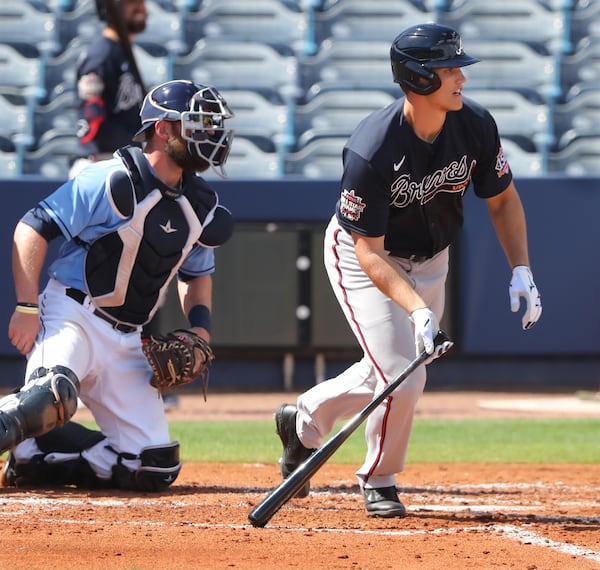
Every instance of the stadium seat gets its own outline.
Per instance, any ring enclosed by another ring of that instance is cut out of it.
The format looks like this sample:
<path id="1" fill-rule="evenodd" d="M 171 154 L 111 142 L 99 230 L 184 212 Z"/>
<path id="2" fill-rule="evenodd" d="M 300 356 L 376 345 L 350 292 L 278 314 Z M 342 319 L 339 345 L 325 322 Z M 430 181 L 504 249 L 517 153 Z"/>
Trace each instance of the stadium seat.
<path id="1" fill-rule="evenodd" d="M 64 10 L 59 14 L 58 19 L 59 34 L 60 42 L 64 49 L 72 40 L 77 39 L 83 42 L 91 40 L 101 32 L 103 24 L 98 18 L 94 0 L 73 0 L 74 4 L 70 10 Z"/>
<path id="2" fill-rule="evenodd" d="M 64 93 L 76 90 L 76 73 L 78 60 L 87 42 L 75 37 L 62 51 L 62 52 L 48 59 L 45 64 L 44 73 L 44 81 L 47 94 L 46 100 L 50 101 Z"/>
<path id="3" fill-rule="evenodd" d="M 51 54 L 56 53 L 61 49 L 57 26 L 56 17 L 53 11 L 41 4 L 36 7 L 25 0 L 6 0 L 0 4 L 0 43 L 26 43 L 36 47 L 40 54 Z"/>
<path id="4" fill-rule="evenodd" d="M 77 98 L 74 90 L 69 90 L 57 96 L 45 105 L 38 105 L 34 110 L 34 136 L 35 144 L 39 145 L 42 142 L 59 134 L 72 135 L 76 133 L 77 112 Z"/>
<path id="5" fill-rule="evenodd" d="M 555 128 L 557 136 L 559 140 L 559 148 L 564 147 L 569 141 L 582 136 L 588 136 L 600 133 L 600 87 L 598 88 L 584 91 L 565 102 L 556 106 L 554 116 Z"/>
<path id="6" fill-rule="evenodd" d="M 541 99 L 534 101 L 529 100 L 526 96 L 517 91 L 504 89 L 468 89 L 462 94 L 473 99 L 491 112 L 495 119 L 501 136 L 520 136 L 534 139 L 541 134 L 546 133 L 549 123 L 549 112 L 548 105 Z"/>
<path id="7" fill-rule="evenodd" d="M 274 151 L 276 145 L 286 134 L 288 127 L 287 107 L 280 98 L 272 101 L 258 92 L 246 90 L 219 90 L 236 116 L 227 123 L 234 129 L 237 137 L 244 137 L 252 140 L 264 150 Z"/>
<path id="8" fill-rule="evenodd" d="M 592 89 L 597 89 L 600 84 L 600 41 L 587 41 L 581 43 L 575 53 L 563 56 L 562 62 L 561 79 L 566 100 L 570 100 L 579 93 Z"/>
<path id="9" fill-rule="evenodd" d="M 40 57 L 27 57 L 19 52 L 16 48 L 8 44 L 0 43 L 0 89 L 5 92 L 12 91 L 16 94 L 25 96 L 31 99 L 41 99 L 45 96 L 45 92 L 43 76 L 43 64 Z"/>
<path id="10" fill-rule="evenodd" d="M 521 42 L 496 40 L 491 41 L 482 40 L 469 40 L 466 50 L 469 54 L 482 60 L 481 63 L 462 68 L 467 78 L 466 88 L 491 89 L 528 89 L 537 93 L 544 98 L 554 85 L 555 61 L 553 53 L 547 52 L 540 52 Z"/>
<path id="11" fill-rule="evenodd" d="M 38 148 L 25 153 L 23 164 L 23 174 L 38 175 L 49 178 L 67 179 L 71 162 L 77 151 L 77 139 L 75 135 L 62 135 L 42 141 L 42 145 Z"/>
<path id="12" fill-rule="evenodd" d="M 502 141 L 502 147 L 509 164 L 512 172 L 515 177 L 537 177 L 541 175 L 543 170 L 542 155 L 538 151 L 529 152 L 525 150 L 514 141 L 507 137 L 501 137 Z"/>
<path id="13" fill-rule="evenodd" d="M 346 0 L 335 4 L 328 9 L 316 12 L 316 33 L 317 39 L 322 41 L 328 38 L 335 40 L 378 41 L 387 41 L 389 45 L 393 40 L 404 28 L 431 20 L 431 15 L 424 11 L 419 9 L 409 2 L 400 2 L 396 0 L 379 0 L 372 2 L 367 2 L 363 0 Z"/>
<path id="14" fill-rule="evenodd" d="M 171 2 L 160 1 L 156 0 L 146 0 L 146 4 L 148 15 L 146 29 L 136 37 L 136 42 L 144 44 L 151 43 L 162 45 L 169 53 L 180 54 L 188 52 L 189 50 L 184 34 L 182 22 L 182 16 L 176 5 Z"/>
<path id="15" fill-rule="evenodd" d="M 468 0 L 442 13 L 443 22 L 459 31 L 465 43 L 465 48 L 468 53 L 472 51 L 470 47 L 472 39 L 493 40 L 509 40 L 530 43 L 535 42 L 554 46 L 563 39 L 564 25 L 562 12 L 557 10 L 550 10 L 545 7 L 537 0 L 503 0 L 499 2 L 492 2 L 488 0 Z"/>
<path id="16" fill-rule="evenodd" d="M 228 179 L 247 180 L 252 179 L 275 179 L 280 177 L 279 156 L 277 152 L 266 152 L 262 150 L 250 140 L 246 138 L 236 136 L 233 141 L 230 154 L 226 163 L 225 169 Z M 221 179 L 211 168 L 200 175 L 207 180 Z"/>
<path id="17" fill-rule="evenodd" d="M 566 147 L 550 154 L 550 171 L 557 173 L 562 173 L 568 176 L 594 176 L 596 177 L 600 175 L 600 136 L 594 135 L 590 136 L 582 136 L 571 141 Z"/>
<path id="18" fill-rule="evenodd" d="M 331 137 L 325 138 L 315 139 L 299 150 L 288 154 L 286 159 L 285 170 L 286 175 L 303 177 L 311 179 L 322 178 L 340 179 L 342 172 L 342 151 L 347 139 L 346 137 Z"/>
<path id="19" fill-rule="evenodd" d="M 0 179 L 15 178 L 19 177 L 22 173 L 18 171 L 17 162 L 18 160 L 16 151 L 8 151 L 0 150 Z"/>
<path id="20" fill-rule="evenodd" d="M 189 54 L 175 57 L 173 64 L 173 77 L 190 79 L 196 83 L 215 86 L 221 91 L 236 89 L 264 91 L 271 91 L 276 94 L 296 87 L 297 77 L 297 60 L 292 54 L 278 51 L 274 47 L 258 42 L 246 42 L 213 38 L 209 40 L 199 40 Z"/>
<path id="21" fill-rule="evenodd" d="M 328 39 L 323 42 L 319 51 L 316 55 L 304 58 L 300 61 L 300 82 L 307 99 L 313 97 L 321 91 L 339 89 L 352 89 L 385 90 L 397 96 L 400 92 L 399 88 L 393 81 L 389 61 L 390 41 L 370 41 L 334 40 Z"/>
<path id="22" fill-rule="evenodd" d="M 298 51 L 302 51 L 307 29 L 306 14 L 297 6 L 294 10 L 293 5 L 286 4 L 280 0 L 250 0 L 243 2 L 236 0 L 204 0 L 199 11 L 186 14 L 183 24 L 187 41 L 191 45 L 202 39 L 214 38 L 287 45 Z"/>
<path id="23" fill-rule="evenodd" d="M 0 121 L 0 136 L 10 139 L 15 135 L 28 132 L 29 127 L 28 122 L 29 118 L 28 113 L 28 104 L 24 98 L 12 98 L 4 96 L 0 92 L 0 117 L 3 117 Z"/>
<path id="24" fill-rule="evenodd" d="M 376 109 L 383 108 L 397 99 L 385 91 L 369 90 L 356 91 L 352 90 L 335 90 L 322 92 L 303 105 L 298 105 L 295 112 L 294 123 L 299 145 L 304 146 L 312 139 L 327 136 L 333 136 L 346 137 L 350 135 L 360 120 Z"/>

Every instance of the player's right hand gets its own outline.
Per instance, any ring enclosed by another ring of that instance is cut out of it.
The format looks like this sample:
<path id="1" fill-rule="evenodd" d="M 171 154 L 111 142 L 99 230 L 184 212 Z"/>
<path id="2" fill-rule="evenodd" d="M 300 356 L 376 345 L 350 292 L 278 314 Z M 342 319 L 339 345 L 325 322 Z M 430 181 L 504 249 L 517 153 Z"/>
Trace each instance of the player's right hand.
<path id="1" fill-rule="evenodd" d="M 413 323 L 414 327 L 414 331 L 416 355 L 420 355 L 423 350 L 432 357 L 425 361 L 425 364 L 429 364 L 435 359 L 440 357 L 453 346 L 453 342 L 449 340 L 435 347 L 434 340 L 440 329 L 438 321 L 433 312 L 429 308 L 426 307 L 417 309 L 410 314 L 410 319 Z"/>
<path id="2" fill-rule="evenodd" d="M 39 315 L 30 315 L 14 312 L 9 323 L 8 335 L 11 342 L 16 349 L 22 354 L 26 356 L 31 352 L 39 330 Z"/>

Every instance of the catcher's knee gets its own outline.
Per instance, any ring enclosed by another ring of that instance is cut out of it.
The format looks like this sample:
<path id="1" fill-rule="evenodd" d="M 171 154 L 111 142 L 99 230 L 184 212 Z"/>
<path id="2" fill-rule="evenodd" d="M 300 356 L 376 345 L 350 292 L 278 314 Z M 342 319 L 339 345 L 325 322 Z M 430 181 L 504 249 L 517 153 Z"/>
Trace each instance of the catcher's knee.
<path id="1" fill-rule="evenodd" d="M 175 481 L 181 469 L 181 465 L 179 457 L 179 442 L 172 442 L 167 444 L 145 447 L 138 456 L 125 453 L 118 453 L 118 462 L 113 468 L 113 479 L 119 488 L 124 489 L 152 492 L 157 492 L 165 490 Z M 133 472 L 122 463 L 123 459 L 140 459 L 140 467 Z"/>
<path id="2" fill-rule="evenodd" d="M 42 435 L 50 431 L 55 427 L 64 425 L 73 415 L 77 409 L 77 401 L 79 390 L 79 380 L 73 371 L 66 367 L 56 366 L 50 369 L 40 368 L 35 370 L 24 387 L 18 392 L 5 397 L 0 403 L 0 453 L 13 447 L 25 439 Z"/>

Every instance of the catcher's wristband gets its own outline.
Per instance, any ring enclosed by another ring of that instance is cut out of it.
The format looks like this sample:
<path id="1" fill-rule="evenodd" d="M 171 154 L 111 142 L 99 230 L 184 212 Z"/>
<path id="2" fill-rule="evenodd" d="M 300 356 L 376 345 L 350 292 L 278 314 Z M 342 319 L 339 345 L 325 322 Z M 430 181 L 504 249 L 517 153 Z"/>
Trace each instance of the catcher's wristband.
<path id="1" fill-rule="evenodd" d="M 202 305 L 198 304 L 191 308 L 188 314 L 188 319 L 192 327 L 202 328 L 209 332 L 211 331 L 211 314 L 209 309 L 206 305 Z"/>

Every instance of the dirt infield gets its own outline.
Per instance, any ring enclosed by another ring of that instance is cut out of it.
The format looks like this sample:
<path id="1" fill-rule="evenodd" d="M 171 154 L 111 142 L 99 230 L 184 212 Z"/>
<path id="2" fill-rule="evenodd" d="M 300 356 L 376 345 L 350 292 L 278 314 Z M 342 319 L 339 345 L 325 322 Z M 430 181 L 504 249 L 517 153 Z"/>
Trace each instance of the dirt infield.
<path id="1" fill-rule="evenodd" d="M 454 570 L 500 568 L 539 570 L 600 568 L 600 465 L 410 465 L 401 477 L 399 490 L 410 515 L 402 521 L 366 518 L 351 465 L 325 465 L 315 476 L 310 497 L 291 500 L 262 529 L 249 526 L 247 515 L 279 481 L 277 464 L 185 464 L 176 483 L 168 492 L 157 495 L 119 492 L 84 492 L 73 489 L 38 491 L 3 488 L 0 492 L 2 527 L 1 569 L 226 569 L 324 568 Z M 569 396 L 528 397 L 508 394 L 433 394 L 422 397 L 418 413 L 421 417 L 560 415 L 600 417 L 600 405 L 583 405 Z M 270 418 L 277 404 L 293 398 L 288 394 L 235 395 L 210 395 L 206 404 L 191 396 L 180 396 L 178 407 L 170 412 L 173 418 Z M 524 410 L 523 401 L 533 398 L 544 403 L 536 408 Z"/>

